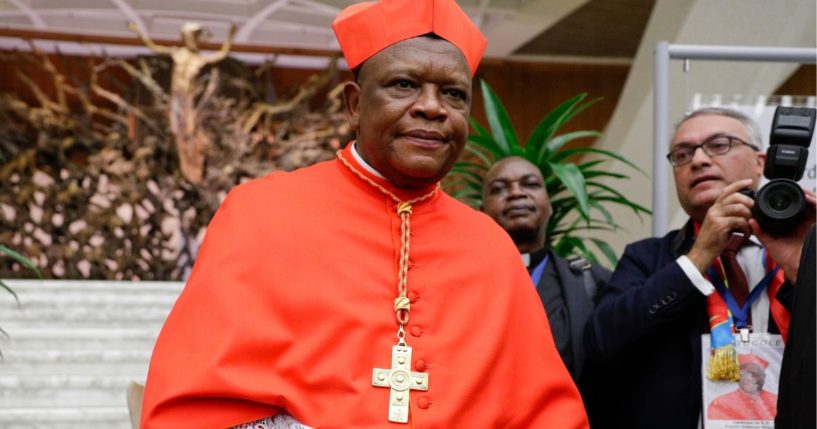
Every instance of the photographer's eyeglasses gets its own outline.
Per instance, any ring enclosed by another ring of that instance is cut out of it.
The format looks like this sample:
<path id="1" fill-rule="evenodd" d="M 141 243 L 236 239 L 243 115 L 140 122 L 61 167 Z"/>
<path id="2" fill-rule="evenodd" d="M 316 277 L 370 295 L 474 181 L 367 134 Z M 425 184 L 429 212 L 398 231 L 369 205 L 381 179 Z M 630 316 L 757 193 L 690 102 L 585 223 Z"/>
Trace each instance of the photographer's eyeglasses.
<path id="1" fill-rule="evenodd" d="M 684 144 L 680 145 L 670 152 L 666 156 L 670 163 L 675 167 L 687 164 L 692 161 L 695 152 L 699 147 L 708 156 L 712 157 L 723 155 L 729 152 L 736 143 L 748 146 L 756 151 L 760 150 L 753 145 L 733 136 L 715 136 L 697 145 Z"/>

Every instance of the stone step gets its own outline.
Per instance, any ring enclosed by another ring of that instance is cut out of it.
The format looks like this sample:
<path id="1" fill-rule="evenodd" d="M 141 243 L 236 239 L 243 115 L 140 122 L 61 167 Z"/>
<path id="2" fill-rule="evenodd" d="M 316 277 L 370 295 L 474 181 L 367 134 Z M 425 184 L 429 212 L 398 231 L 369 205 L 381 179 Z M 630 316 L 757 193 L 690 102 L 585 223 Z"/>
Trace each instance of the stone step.
<path id="1" fill-rule="evenodd" d="M 99 407 L 48 407 L 0 408 L 0 427 L 6 429 L 130 429 L 127 407 L 123 406 Z"/>
<path id="2" fill-rule="evenodd" d="M 78 362 L 65 362 L 63 361 L 45 364 L 41 363 L 33 363 L 29 361 L 15 361 L 7 358 L 2 365 L 2 372 L 23 376 L 36 375 L 126 375 L 130 376 L 146 374 L 149 363 L 149 359 L 126 361 L 92 362 L 76 363 Z"/>
<path id="3" fill-rule="evenodd" d="M 77 390 L 94 389 L 108 390 L 109 389 L 121 389 L 123 395 L 126 388 L 131 381 L 134 381 L 135 377 L 128 375 L 18 375 L 9 375 L 5 374 L 0 374 L 0 395 L 8 395 L 12 389 L 25 390 L 37 390 L 60 389 L 60 388 Z"/>
<path id="4" fill-rule="evenodd" d="M 18 293 L 19 305 L 13 301 L 13 298 L 4 300 L 3 307 L 24 309 L 38 307 L 52 307 L 77 306 L 94 307 L 112 305 L 122 305 L 127 304 L 139 306 L 161 306 L 169 308 L 175 303 L 177 296 L 169 294 L 152 294 L 148 292 L 142 293 L 138 291 L 130 292 L 123 292 L 112 290 L 94 291 L 70 293 L 58 292 L 51 293 L 41 292 L 24 294 Z"/>
<path id="5" fill-rule="evenodd" d="M 0 393 L 0 399 L 3 403 L 0 410 L 9 408 L 44 407 L 76 407 L 99 406 L 126 406 L 126 389 L 133 382 L 145 384 L 145 376 L 119 375 L 95 376 L 97 375 L 45 376 L 24 375 L 17 380 L 3 380 L 0 375 L 0 384 L 5 390 Z M 83 385 L 75 381 L 66 380 L 66 377 L 88 377 L 87 383 Z M 114 377 L 120 377 L 128 382 L 111 384 L 108 380 Z M 51 382 L 43 381 L 45 378 Z"/>
<path id="6" fill-rule="evenodd" d="M 0 400 L 3 404 L 2 408 L 15 408 L 49 406 L 71 406 L 75 407 L 84 406 L 117 406 L 126 404 L 125 393 L 128 385 L 133 381 L 144 382 L 144 377 L 130 374 L 122 375 L 100 375 L 96 374 L 86 375 L 8 375 L 2 374 L 0 378 Z"/>
<path id="7" fill-rule="evenodd" d="M 43 340 L 54 339 L 91 340 L 110 341 L 133 340 L 137 341 L 154 339 L 159 330 L 152 326 L 148 326 L 136 328 L 110 328 L 106 326 L 101 326 L 86 328 L 66 328 L 62 327 L 34 328 L 22 327 L 15 329 L 16 336 L 13 336 L 12 340 L 19 339 Z"/>
<path id="8" fill-rule="evenodd" d="M 0 291 L 0 326 L 9 334 L 8 338 L 0 336 L 0 349 L 5 357 L 0 363 L 0 429 L 42 428 L 57 429 L 93 428 L 106 429 L 130 429 L 125 390 L 132 381 L 144 383 L 152 350 L 161 327 L 182 288 L 182 283 L 151 282 L 49 281 L 3 280 L 19 295 L 20 305 L 8 294 Z"/>
<path id="9" fill-rule="evenodd" d="M 100 292 L 114 289 L 119 291 L 153 293 L 166 293 L 179 295 L 184 285 L 184 282 L 170 282 L 148 281 L 135 282 L 121 281 L 76 280 L 69 281 L 53 280 L 32 280 L 4 279 L 3 282 L 9 286 L 19 295 L 31 292 L 76 292 L 95 291 Z"/>
<path id="10" fill-rule="evenodd" d="M 124 324 L 151 325 L 162 325 L 170 310 L 170 305 L 135 306 L 126 303 L 120 305 L 92 306 L 78 306 L 67 308 L 49 307 L 41 306 L 36 308 L 27 306 L 20 309 L 4 309 L 0 305 L 0 326 L 8 326 L 21 325 L 33 327 L 38 326 L 51 326 L 62 324 L 74 326 L 81 325 L 97 325 L 102 323 L 110 327 L 109 322 Z"/>
<path id="11" fill-rule="evenodd" d="M 34 365 L 47 365 L 61 363 L 85 364 L 117 363 L 146 362 L 150 359 L 151 351 L 142 348 L 132 349 L 99 350 L 77 349 L 47 349 L 39 348 L 29 349 L 15 348 L 3 352 L 4 359 L 0 367 L 4 371 L 19 362 L 24 362 Z"/>
<path id="12" fill-rule="evenodd" d="M 99 350 L 100 349 L 129 349 L 140 348 L 152 351 L 159 329 L 154 327 L 136 328 L 60 328 L 43 329 L 22 327 L 4 327 L 10 338 L 0 338 L 0 350 L 23 349 L 52 349 L 56 348 L 71 349 L 78 348 Z"/>

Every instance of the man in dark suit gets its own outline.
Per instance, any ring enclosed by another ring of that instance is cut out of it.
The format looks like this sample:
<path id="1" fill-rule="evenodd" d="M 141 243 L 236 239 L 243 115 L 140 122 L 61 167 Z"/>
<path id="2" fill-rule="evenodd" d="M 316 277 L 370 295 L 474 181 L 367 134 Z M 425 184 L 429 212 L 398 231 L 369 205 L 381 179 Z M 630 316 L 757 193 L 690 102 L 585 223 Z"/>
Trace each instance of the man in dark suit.
<path id="1" fill-rule="evenodd" d="M 585 357 L 582 337 L 586 321 L 592 311 L 595 291 L 609 279 L 610 272 L 604 268 L 582 259 L 566 260 L 546 247 L 546 226 L 552 212 L 544 180 L 540 171 L 535 165 L 521 157 L 510 157 L 498 161 L 486 174 L 483 190 L 483 210 L 508 232 L 522 255 L 547 314 L 554 341 L 567 368 L 581 390 Z"/>
<path id="2" fill-rule="evenodd" d="M 817 427 L 817 373 L 814 369 L 817 365 L 817 301 L 814 291 L 817 287 L 815 245 L 814 207 L 817 202 L 813 193 L 806 191 L 806 198 L 811 205 L 810 216 L 797 228 L 784 235 L 773 235 L 765 233 L 755 220 L 749 221 L 754 231 L 765 246 L 770 256 L 782 266 L 786 275 L 787 283 L 783 285 L 777 296 L 791 312 L 791 320 L 780 373 L 775 429 L 812 429 Z"/>
<path id="3" fill-rule="evenodd" d="M 766 157 L 760 150 L 762 139 L 756 123 L 739 112 L 720 108 L 707 108 L 690 113 L 677 125 L 667 157 L 673 167 L 677 196 L 689 219 L 685 226 L 660 238 L 649 238 L 627 246 L 587 325 L 585 337 L 589 362 L 606 366 L 615 386 L 603 411 L 590 417 L 594 428 L 694 429 L 700 427 L 702 404 L 702 334 L 710 330 L 709 317 L 716 313 L 718 295 L 710 281 L 723 276 L 722 271 L 711 271 L 710 267 L 723 265 L 721 256 L 735 230 L 743 232 L 743 245 L 737 252 L 737 264 L 748 290 L 766 288 L 748 301 L 747 327 L 756 333 L 780 333 L 787 323 L 786 311 L 774 296 L 783 283 L 782 275 L 772 277 L 771 283 L 764 279 L 775 263 L 765 258 L 762 243 L 752 235 L 749 221 L 754 200 L 738 191 L 746 188 L 757 189 Z"/>

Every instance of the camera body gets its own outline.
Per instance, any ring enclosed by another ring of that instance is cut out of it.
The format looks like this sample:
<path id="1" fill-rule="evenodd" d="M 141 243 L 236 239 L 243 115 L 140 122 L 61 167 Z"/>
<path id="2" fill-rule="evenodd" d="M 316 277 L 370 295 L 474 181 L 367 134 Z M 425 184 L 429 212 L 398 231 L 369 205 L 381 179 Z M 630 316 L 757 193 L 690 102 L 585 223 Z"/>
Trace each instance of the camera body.
<path id="1" fill-rule="evenodd" d="M 770 140 L 765 162 L 764 175 L 770 181 L 759 189 L 755 196 L 753 215 L 763 229 L 777 235 L 782 234 L 801 222 L 808 206 L 802 189 L 798 183 L 804 173 L 808 157 L 808 150 L 815 127 L 815 108 L 778 107 L 775 112 L 770 135 Z"/>

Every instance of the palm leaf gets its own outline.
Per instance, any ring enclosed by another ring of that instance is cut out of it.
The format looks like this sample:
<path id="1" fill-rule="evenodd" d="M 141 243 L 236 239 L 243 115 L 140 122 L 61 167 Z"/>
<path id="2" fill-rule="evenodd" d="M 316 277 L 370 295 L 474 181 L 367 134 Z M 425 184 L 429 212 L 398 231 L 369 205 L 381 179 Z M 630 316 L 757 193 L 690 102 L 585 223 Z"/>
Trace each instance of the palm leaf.
<path id="1" fill-rule="evenodd" d="M 617 264 L 617 260 L 616 253 L 608 243 L 602 240 L 595 238 L 589 238 L 589 240 L 593 242 L 599 250 L 601 250 L 604 255 L 610 263 L 611 266 L 615 266 Z"/>
<path id="2" fill-rule="evenodd" d="M 596 199 L 601 202 L 610 202 L 629 207 L 640 219 L 644 219 L 641 216 L 642 213 L 647 214 L 651 214 L 650 210 L 644 207 L 625 198 L 600 196 L 597 196 Z"/>
<path id="3" fill-rule="evenodd" d="M 16 260 L 17 262 L 36 273 L 38 277 L 43 278 L 38 268 L 30 261 L 27 258 L 20 254 L 5 246 L 0 245 L 0 254 L 4 254 Z"/>
<path id="4" fill-rule="evenodd" d="M 580 238 L 566 234 L 561 236 L 557 243 L 555 244 L 555 248 L 562 254 L 574 254 L 578 253 L 586 257 L 595 263 L 596 260 L 595 256 L 591 256 L 593 252 L 588 252 L 586 247 Z M 575 252 L 577 248 L 579 251 Z"/>
<path id="5" fill-rule="evenodd" d="M 451 170 L 452 173 L 455 173 L 463 171 L 472 172 L 482 173 L 484 174 L 488 169 L 487 165 L 468 162 L 458 162 L 454 164 Z"/>
<path id="6" fill-rule="evenodd" d="M 470 118 L 469 121 L 470 125 L 477 131 L 477 135 L 486 136 L 491 136 L 491 135 L 490 131 L 477 122 L 475 118 Z"/>
<path id="7" fill-rule="evenodd" d="M 597 200 L 593 198 L 590 202 L 591 207 L 601 213 L 604 218 L 604 223 L 617 226 L 614 218 L 610 212 Z"/>
<path id="8" fill-rule="evenodd" d="M 574 155 L 592 153 L 600 154 L 617 160 L 624 163 L 642 173 L 646 178 L 648 175 L 640 167 L 625 158 L 614 152 L 590 147 L 580 147 L 563 151 L 558 154 L 554 155 L 553 159 L 560 161 Z"/>
<path id="9" fill-rule="evenodd" d="M 597 166 L 605 162 L 606 160 L 601 159 L 597 159 L 595 160 L 587 161 L 582 163 L 578 165 L 580 169 L 584 172 L 591 171 L 592 168 Z"/>
<path id="10" fill-rule="evenodd" d="M 474 143 L 480 148 L 488 152 L 492 155 L 494 159 L 500 159 L 507 156 L 503 150 L 499 146 L 491 135 L 471 135 L 468 139 L 470 143 Z"/>
<path id="11" fill-rule="evenodd" d="M 570 192 L 576 197 L 581 218 L 589 219 L 589 207 L 588 198 L 585 185 L 585 181 L 582 173 L 575 164 L 550 164 L 554 173 Z"/>
<path id="12" fill-rule="evenodd" d="M 483 177 L 479 173 L 465 169 L 456 170 L 456 174 L 459 176 L 458 179 L 469 183 L 477 184 L 481 184 L 483 181 Z"/>
<path id="13" fill-rule="evenodd" d="M 562 115 L 557 122 L 557 128 L 552 131 L 551 137 L 554 135 L 558 128 L 562 127 L 574 117 L 596 103 L 600 102 L 603 98 L 599 97 L 594 99 L 586 101 L 585 103 L 575 105 L 569 109 Z"/>
<path id="14" fill-rule="evenodd" d="M 490 157 L 488 155 L 491 153 L 486 154 L 487 150 L 477 144 L 469 142 L 465 146 L 465 150 L 469 153 L 477 157 L 479 161 L 483 163 L 486 169 L 490 168 L 492 164 Z"/>
<path id="15" fill-rule="evenodd" d="M 604 184 L 593 181 L 588 182 L 588 187 L 600 188 L 610 193 L 613 197 L 599 193 L 595 194 L 596 199 L 603 201 L 609 201 L 628 206 L 632 208 L 638 212 L 642 212 L 647 214 L 651 214 L 651 211 L 645 207 L 633 202 L 628 199 L 620 192 L 614 188 Z"/>
<path id="16" fill-rule="evenodd" d="M 589 225 L 582 223 L 576 223 L 576 221 L 570 223 L 566 225 L 560 225 L 552 230 L 552 233 L 555 237 L 561 234 L 569 234 L 571 235 L 579 231 L 601 231 L 614 232 L 620 229 L 608 225 L 604 225 L 600 219 L 594 219 L 593 223 Z"/>
<path id="17" fill-rule="evenodd" d="M 557 122 L 564 116 L 566 112 L 572 109 L 575 105 L 583 100 L 588 95 L 585 93 L 580 93 L 556 107 L 543 118 L 536 127 L 527 142 L 525 148 L 528 159 L 532 159 L 533 155 L 539 153 L 540 147 L 546 146 L 546 144 L 553 135 L 556 129 L 558 129 Z"/>
<path id="18" fill-rule="evenodd" d="M 1 280 L 0 281 L 0 288 L 4 289 L 11 294 L 14 298 L 19 308 L 20 302 L 17 294 L 6 284 Z"/>
<path id="19" fill-rule="evenodd" d="M 611 172 L 606 170 L 591 170 L 583 169 L 581 165 L 579 167 L 586 179 L 600 177 L 605 177 L 619 179 L 630 179 L 630 176 L 624 174 Z"/>
<path id="20" fill-rule="evenodd" d="M 550 157 L 551 162 L 556 162 L 565 159 L 574 154 L 575 150 L 568 150 L 557 153 L 566 143 L 581 138 L 594 137 L 598 137 L 602 135 L 601 133 L 594 131 L 575 131 L 577 132 L 566 133 L 552 139 L 545 145 L 542 148 L 537 155 L 537 163 L 541 162 L 544 156 L 549 153 L 555 153 Z"/>
<path id="21" fill-rule="evenodd" d="M 483 78 L 481 83 L 485 112 L 492 134 L 497 145 L 503 152 L 503 156 L 521 155 L 520 145 L 509 117 L 507 111 L 497 96 Z"/>

